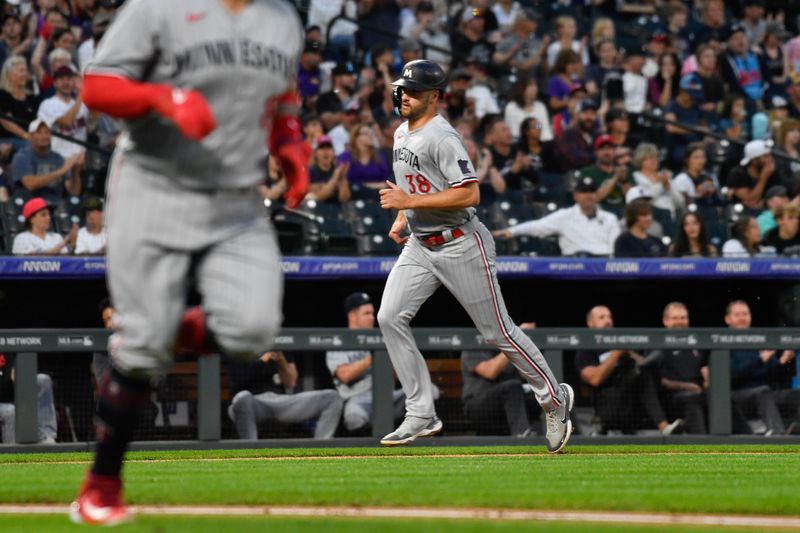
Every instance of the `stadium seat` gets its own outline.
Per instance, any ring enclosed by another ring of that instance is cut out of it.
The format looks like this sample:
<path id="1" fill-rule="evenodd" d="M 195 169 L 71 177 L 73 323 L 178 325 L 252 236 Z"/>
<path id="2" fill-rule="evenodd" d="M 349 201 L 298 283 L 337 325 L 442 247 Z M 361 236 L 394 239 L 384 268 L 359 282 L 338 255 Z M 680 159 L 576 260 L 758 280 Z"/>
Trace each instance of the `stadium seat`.
<path id="1" fill-rule="evenodd" d="M 521 236 L 516 239 L 518 243 L 518 254 L 521 255 L 535 257 L 551 257 L 560 256 L 560 250 L 555 239 L 548 238 L 544 239 L 530 236 Z"/>
<path id="2" fill-rule="evenodd" d="M 671 212 L 667 209 L 663 209 L 652 206 L 653 219 L 661 225 L 662 229 L 662 236 L 674 237 L 675 233 L 675 224 L 673 220 Z"/>
<path id="3" fill-rule="evenodd" d="M 560 206 L 568 204 L 568 191 L 564 184 L 564 179 L 562 175 L 557 173 L 539 173 L 539 181 L 535 189 L 534 199 L 538 201 L 549 202 L 553 202 Z"/>
<path id="4" fill-rule="evenodd" d="M 359 255 L 382 256 L 394 256 L 398 255 L 398 246 L 387 235 L 375 234 L 370 235 L 360 235 L 356 237 L 358 251 Z"/>
<path id="5" fill-rule="evenodd" d="M 746 216 L 757 217 L 761 212 L 761 210 L 747 207 L 740 203 L 737 203 L 726 206 L 725 210 L 725 220 L 729 222 L 735 221 L 742 216 Z"/>
<path id="6" fill-rule="evenodd" d="M 706 220 L 704 222 L 710 242 L 721 252 L 722 246 L 730 237 L 727 225 L 725 222 L 718 220 Z"/>

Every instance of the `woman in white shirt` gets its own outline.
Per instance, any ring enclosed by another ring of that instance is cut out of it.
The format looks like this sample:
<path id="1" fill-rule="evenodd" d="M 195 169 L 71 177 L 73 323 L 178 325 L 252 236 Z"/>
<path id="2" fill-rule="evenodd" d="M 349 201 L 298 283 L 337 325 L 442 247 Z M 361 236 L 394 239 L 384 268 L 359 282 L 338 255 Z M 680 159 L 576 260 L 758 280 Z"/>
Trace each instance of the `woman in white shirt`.
<path id="1" fill-rule="evenodd" d="M 25 220 L 26 231 L 19 234 L 13 239 L 12 254 L 27 255 L 52 255 L 69 253 L 69 246 L 75 243 L 77 232 L 77 226 L 74 226 L 67 236 L 63 238 L 57 233 L 47 231 L 51 223 L 51 216 L 48 205 L 43 198 L 33 198 L 23 205 L 23 216 Z"/>
<path id="2" fill-rule="evenodd" d="M 652 198 L 652 205 L 657 208 L 669 210 L 673 220 L 685 206 L 685 201 L 683 195 L 672 187 L 670 173 L 665 171 L 659 171 L 659 154 L 657 146 L 651 143 L 641 143 L 636 148 L 633 158 L 634 171 L 633 176 L 635 184 L 639 186 L 645 195 Z"/>
<path id="3" fill-rule="evenodd" d="M 547 61 L 550 66 L 554 65 L 559 52 L 565 49 L 571 49 L 580 55 L 583 64 L 588 66 L 589 62 L 588 51 L 586 45 L 587 39 L 577 40 L 575 38 L 577 34 L 577 25 L 575 19 L 571 16 L 567 15 L 563 15 L 556 18 L 555 25 L 556 39 L 547 47 Z"/>
<path id="4" fill-rule="evenodd" d="M 761 239 L 760 226 L 755 218 L 748 216 L 742 216 L 735 221 L 731 228 L 732 238 L 725 242 L 722 248 L 722 256 L 728 258 L 745 258 L 752 257 L 762 253 L 768 254 L 771 251 L 774 255 L 774 249 L 760 246 Z"/>
<path id="5" fill-rule="evenodd" d="M 541 141 L 545 142 L 553 139 L 553 134 L 548 112 L 546 106 L 541 101 L 537 100 L 538 87 L 536 79 L 519 79 L 512 88 L 511 99 L 506 106 L 504 112 L 504 118 L 516 140 L 520 137 L 520 127 L 525 118 L 535 118 L 542 127 L 541 136 Z"/>
<path id="6" fill-rule="evenodd" d="M 105 253 L 107 237 L 103 222 L 103 208 L 102 201 L 98 198 L 89 198 L 85 204 L 85 226 L 78 231 L 75 249 L 75 254 L 101 254 Z"/>

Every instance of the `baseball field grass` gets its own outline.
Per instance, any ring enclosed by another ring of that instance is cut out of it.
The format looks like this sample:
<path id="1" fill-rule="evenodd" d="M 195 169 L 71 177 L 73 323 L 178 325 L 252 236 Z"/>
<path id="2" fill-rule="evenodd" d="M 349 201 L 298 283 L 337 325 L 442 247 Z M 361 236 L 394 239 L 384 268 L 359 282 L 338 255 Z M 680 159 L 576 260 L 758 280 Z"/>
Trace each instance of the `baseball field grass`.
<path id="1" fill-rule="evenodd" d="M 457 510 L 512 511 L 524 510 L 593 511 L 635 514 L 722 515 L 800 519 L 800 446 L 576 446 L 557 456 L 547 455 L 541 447 L 440 447 L 317 449 L 267 449 L 222 451 L 130 452 L 125 470 L 126 500 L 134 506 L 185 506 L 204 514 L 203 508 L 214 507 L 222 516 L 168 516 L 145 513 L 120 531 L 257 531 L 268 527 L 270 531 L 352 531 L 357 530 L 408 531 L 410 522 L 419 531 L 586 531 L 588 523 L 547 522 L 473 515 L 471 520 L 458 520 Z M 0 531 L 70 531 L 62 514 L 3 513 L 2 507 L 14 504 L 52 504 L 56 513 L 72 499 L 91 458 L 89 454 L 0 454 Z M 390 517 L 314 516 L 313 509 L 400 509 Z M 256 515 L 269 507 L 297 507 L 310 516 L 240 516 L 225 509 L 249 509 Z M 451 512 L 449 519 L 437 519 L 435 510 L 431 516 L 401 516 L 403 508 L 428 511 L 433 508 Z M 644 526 L 616 524 L 592 525 L 594 531 L 635 531 Z M 648 526 L 647 531 L 709 531 L 708 527 Z"/>

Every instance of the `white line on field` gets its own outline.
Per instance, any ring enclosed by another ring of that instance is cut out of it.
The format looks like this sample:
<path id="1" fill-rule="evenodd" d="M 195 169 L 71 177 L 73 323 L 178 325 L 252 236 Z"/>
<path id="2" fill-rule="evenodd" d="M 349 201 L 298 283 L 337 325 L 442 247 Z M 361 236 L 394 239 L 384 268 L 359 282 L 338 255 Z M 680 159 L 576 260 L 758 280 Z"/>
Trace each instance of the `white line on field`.
<path id="1" fill-rule="evenodd" d="M 292 506 L 171 506 L 140 505 L 130 507 L 133 512 L 140 515 L 217 516 L 263 516 L 381 518 L 433 519 L 504 520 L 523 521 L 542 520 L 546 521 L 629 524 L 716 526 L 772 528 L 800 528 L 800 516 L 791 516 L 735 515 L 650 513 L 607 511 L 578 511 L 438 508 Z M 41 514 L 66 514 L 69 506 L 52 504 L 36 504 L 26 505 L 0 504 L 0 515 Z"/>

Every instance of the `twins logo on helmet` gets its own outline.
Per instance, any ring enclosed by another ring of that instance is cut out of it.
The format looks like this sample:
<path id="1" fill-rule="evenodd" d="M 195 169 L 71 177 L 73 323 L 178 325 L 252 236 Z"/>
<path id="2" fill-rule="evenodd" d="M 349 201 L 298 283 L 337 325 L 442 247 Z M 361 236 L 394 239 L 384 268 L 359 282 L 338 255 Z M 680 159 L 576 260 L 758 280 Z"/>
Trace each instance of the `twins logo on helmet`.
<path id="1" fill-rule="evenodd" d="M 395 114 L 399 115 L 403 88 L 416 91 L 437 90 L 443 93 L 447 83 L 447 76 L 441 66 L 434 62 L 427 60 L 414 60 L 405 64 L 402 70 L 402 77 L 393 82 L 392 100 Z"/>

